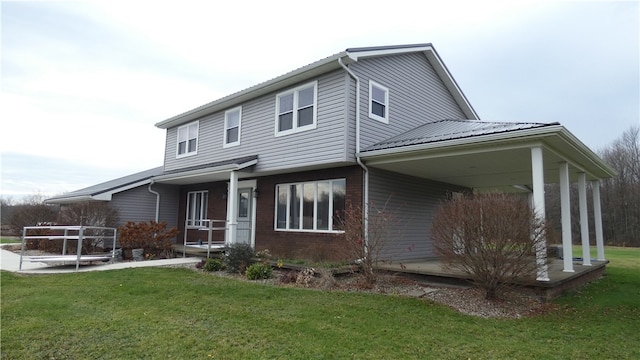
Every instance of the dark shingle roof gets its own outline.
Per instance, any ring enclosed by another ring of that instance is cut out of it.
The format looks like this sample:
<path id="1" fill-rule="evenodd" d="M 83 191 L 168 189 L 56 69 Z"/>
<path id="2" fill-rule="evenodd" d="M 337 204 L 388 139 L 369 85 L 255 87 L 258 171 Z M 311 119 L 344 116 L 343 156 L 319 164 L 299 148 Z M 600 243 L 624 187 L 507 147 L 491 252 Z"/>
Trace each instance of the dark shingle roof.
<path id="1" fill-rule="evenodd" d="M 422 125 L 410 130 L 375 144 L 362 151 L 362 152 L 395 148 L 413 145 L 432 143 L 442 141 L 472 137 L 500 133 L 536 128 L 555 125 L 560 125 L 557 123 L 526 123 L 504 122 L 490 122 L 474 120 L 465 120 L 445 119 Z"/>

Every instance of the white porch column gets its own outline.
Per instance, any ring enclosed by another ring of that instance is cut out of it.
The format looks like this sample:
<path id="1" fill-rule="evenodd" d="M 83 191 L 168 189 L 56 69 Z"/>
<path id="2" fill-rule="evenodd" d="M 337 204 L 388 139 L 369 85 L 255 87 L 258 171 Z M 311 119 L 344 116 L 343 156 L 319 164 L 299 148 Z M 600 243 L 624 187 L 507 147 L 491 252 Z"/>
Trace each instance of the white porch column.
<path id="1" fill-rule="evenodd" d="M 533 209 L 537 217 L 543 220 L 546 220 L 544 190 L 544 177 L 543 154 L 541 147 L 531 147 L 532 173 L 532 199 Z M 537 281 L 549 281 L 547 259 L 547 253 L 546 238 L 545 241 L 540 243 L 535 250 L 536 254 L 537 274 Z"/>
<path id="2" fill-rule="evenodd" d="M 237 241 L 237 208 L 238 198 L 237 200 L 238 192 L 238 177 L 236 171 L 231 171 L 230 176 L 230 180 L 228 190 L 227 219 L 228 223 L 228 227 L 227 238 L 226 240 L 228 244 L 235 244 Z"/>
<path id="3" fill-rule="evenodd" d="M 591 266 L 589 243 L 588 215 L 587 210 L 587 201 L 586 178 L 586 174 L 582 172 L 578 174 L 578 181 L 580 216 L 581 240 L 582 249 L 583 265 L 586 266 Z"/>
<path id="4" fill-rule="evenodd" d="M 595 180 L 591 181 L 593 197 L 593 206 L 595 226 L 596 243 L 597 251 L 597 261 L 605 261 L 604 244 L 603 238 L 602 217 L 601 209 L 600 190 L 600 180 Z"/>
<path id="5" fill-rule="evenodd" d="M 572 258 L 573 258 L 572 245 L 571 224 L 570 201 L 569 172 L 568 162 L 563 162 L 559 164 L 560 184 L 561 210 L 562 239 L 563 257 L 563 272 L 574 272 Z"/>

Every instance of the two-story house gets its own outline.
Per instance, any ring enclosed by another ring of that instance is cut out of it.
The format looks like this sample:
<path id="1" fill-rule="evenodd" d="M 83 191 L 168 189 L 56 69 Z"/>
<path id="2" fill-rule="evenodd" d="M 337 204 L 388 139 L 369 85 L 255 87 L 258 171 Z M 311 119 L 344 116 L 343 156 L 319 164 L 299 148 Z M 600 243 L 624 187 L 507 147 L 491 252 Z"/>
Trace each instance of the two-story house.
<path id="1" fill-rule="evenodd" d="M 378 211 L 383 206 L 401 220 L 394 239 L 388 239 L 386 254 L 400 260 L 435 257 L 430 238 L 430 222 L 436 206 L 452 192 L 496 190 L 529 193 L 536 210 L 544 217 L 544 184 L 560 182 L 563 193 L 562 207 L 568 210 L 569 182 L 579 182 L 581 201 L 588 182 L 593 185 L 595 202 L 599 205 L 598 180 L 616 174 L 598 156 L 558 123 L 501 123 L 481 121 L 431 43 L 348 49 L 282 75 L 155 124 L 166 131 L 164 166 L 47 200 L 52 203 L 92 200 L 108 201 L 119 210 L 122 221 L 159 220 L 178 227 L 189 242 L 206 239 L 208 219 L 221 220 L 214 227 L 225 230 L 212 232 L 215 241 L 251 243 L 257 250 L 268 249 L 275 255 L 288 258 L 335 259 L 344 240 L 340 217 L 349 205 L 358 205 L 368 211 Z M 598 246 L 602 248 L 602 231 L 596 223 Z M 541 265 L 538 277 L 544 281 L 546 269 Z M 562 238 L 565 245 L 571 241 L 569 230 Z M 570 216 L 562 217 L 563 226 L 570 226 Z M 541 248 L 537 255 L 542 260 L 547 253 Z M 595 206 L 596 220 L 600 219 L 599 206 Z M 565 262 L 565 270 L 570 271 L 572 265 Z"/>

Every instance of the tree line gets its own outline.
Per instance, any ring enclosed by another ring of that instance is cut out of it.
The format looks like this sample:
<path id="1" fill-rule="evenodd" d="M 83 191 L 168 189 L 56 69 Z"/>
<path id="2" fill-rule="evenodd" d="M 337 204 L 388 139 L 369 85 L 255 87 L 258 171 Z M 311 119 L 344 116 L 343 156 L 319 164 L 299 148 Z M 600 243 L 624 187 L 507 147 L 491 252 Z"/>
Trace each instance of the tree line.
<path id="1" fill-rule="evenodd" d="M 603 180 L 600 187 L 603 228 L 606 245 L 627 246 L 640 246 L 640 126 L 632 126 L 597 154 L 619 173 L 616 177 Z M 0 197 L 2 234 L 9 235 L 12 229 L 14 234 L 18 235 L 23 226 L 32 226 L 39 223 L 54 222 L 94 225 L 114 224 L 117 220 L 117 213 L 112 212 L 104 203 L 82 204 L 67 207 L 61 212 L 59 206 L 47 205 L 43 202 L 44 198 L 40 195 L 34 195 L 15 205 L 10 198 Z M 555 232 L 549 235 L 548 242 L 562 242 L 559 238 L 560 228 L 560 193 L 558 184 L 549 184 L 545 188 L 547 218 Z M 575 243 L 580 243 L 580 225 L 577 183 L 571 185 L 571 195 L 572 238 Z M 591 187 L 589 187 L 587 197 L 589 210 L 590 243 L 595 243 L 595 236 Z"/>
<path id="2" fill-rule="evenodd" d="M 640 247 L 640 126 L 632 126 L 619 137 L 603 149 L 598 151 L 598 155 L 608 164 L 619 173 L 616 177 L 602 180 L 600 186 L 602 216 L 604 239 L 607 245 Z M 548 220 L 555 231 L 556 235 L 560 233 L 560 192 L 558 184 L 550 184 L 545 187 L 546 212 Z M 580 243 L 581 239 L 578 196 L 578 189 L 577 184 L 573 183 L 570 188 L 571 208 L 572 238 L 574 243 Z M 593 211 L 592 189 L 589 185 L 587 197 L 588 204 L 590 243 L 595 244 L 594 216 Z M 553 242 L 562 242 L 558 239 L 549 239 Z"/>

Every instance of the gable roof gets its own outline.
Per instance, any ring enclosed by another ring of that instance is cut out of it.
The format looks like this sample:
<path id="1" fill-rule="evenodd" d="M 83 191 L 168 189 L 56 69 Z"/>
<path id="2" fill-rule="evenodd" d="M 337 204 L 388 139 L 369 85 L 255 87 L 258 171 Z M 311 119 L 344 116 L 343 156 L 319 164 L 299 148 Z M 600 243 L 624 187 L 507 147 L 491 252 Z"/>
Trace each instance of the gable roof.
<path id="1" fill-rule="evenodd" d="M 558 123 L 528 123 L 506 122 L 489 122 L 473 120 L 445 119 L 434 122 L 427 123 L 405 132 L 375 144 L 364 150 L 364 152 L 431 143 L 448 140 L 459 139 L 483 135 L 488 135 L 537 128 L 561 125 Z"/>
<path id="2" fill-rule="evenodd" d="M 99 201 L 110 201 L 113 194 L 117 193 L 140 186 L 145 185 L 150 183 L 152 178 L 163 173 L 163 166 L 161 166 L 105 182 L 61 195 L 46 199 L 44 203 L 53 204 L 66 204 L 84 201 L 98 200 Z"/>
<path id="3" fill-rule="evenodd" d="M 159 128 L 166 129 L 184 124 L 215 112 L 235 106 L 252 99 L 293 85 L 300 82 L 319 76 L 328 72 L 343 68 L 338 61 L 340 58 L 345 65 L 356 62 L 360 59 L 382 56 L 395 55 L 414 52 L 423 52 L 465 115 L 470 119 L 479 119 L 477 114 L 440 58 L 440 57 L 431 43 L 419 44 L 350 48 L 289 72 L 285 74 L 221 98 L 155 124 Z"/>

